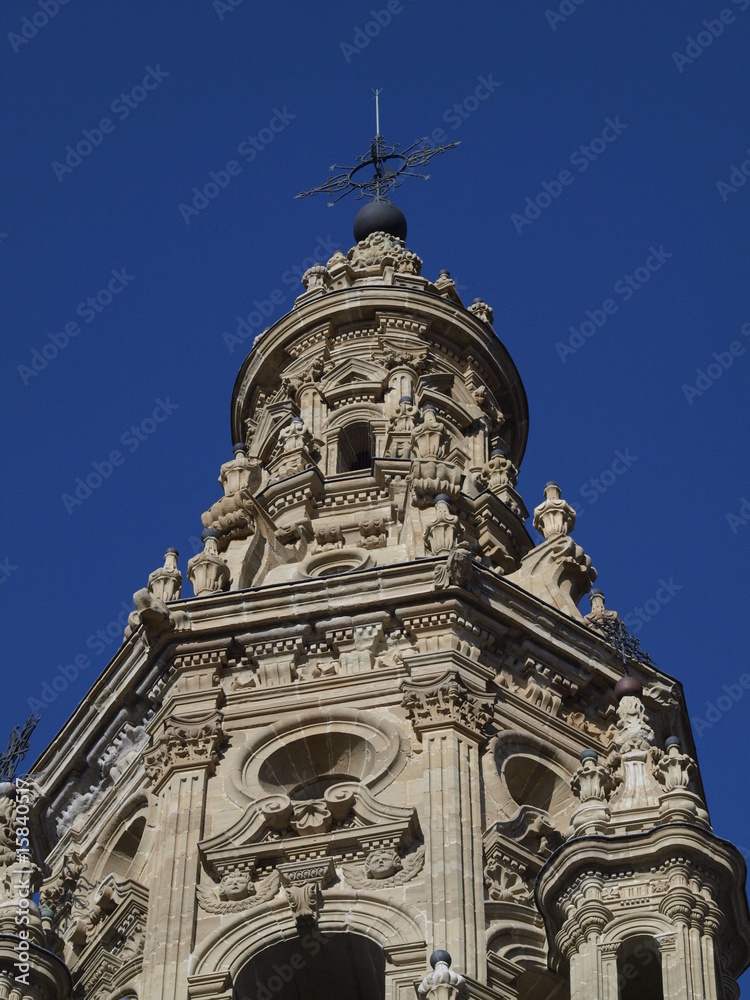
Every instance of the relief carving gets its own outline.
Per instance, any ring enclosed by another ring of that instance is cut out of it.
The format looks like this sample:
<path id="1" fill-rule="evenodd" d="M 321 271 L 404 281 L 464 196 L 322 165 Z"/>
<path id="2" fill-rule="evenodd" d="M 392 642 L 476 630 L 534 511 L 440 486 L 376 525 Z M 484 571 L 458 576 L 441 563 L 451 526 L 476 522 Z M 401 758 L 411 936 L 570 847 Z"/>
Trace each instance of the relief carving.
<path id="1" fill-rule="evenodd" d="M 412 879 L 424 868 L 425 849 L 423 845 L 414 852 L 402 858 L 394 848 L 376 848 L 369 853 L 363 865 L 346 864 L 341 867 L 346 880 L 351 887 L 356 889 L 367 888 L 388 888 L 406 883 Z"/>
<path id="2" fill-rule="evenodd" d="M 197 723 L 173 718 L 166 721 L 163 732 L 153 742 L 151 747 L 142 755 L 147 779 L 157 791 L 173 771 L 206 767 L 212 774 L 218 760 L 218 749 L 225 736 L 220 724 L 220 718 L 217 714 L 210 719 Z"/>
<path id="3" fill-rule="evenodd" d="M 491 900 L 501 902 L 519 902 L 524 903 L 531 900 L 532 894 L 525 878 L 525 866 L 505 853 L 498 852 L 489 860 L 484 870 L 485 883 Z"/>
<path id="4" fill-rule="evenodd" d="M 471 588 L 474 559 L 470 543 L 466 540 L 458 543 L 448 556 L 446 561 L 436 566 L 433 574 L 433 578 L 436 589 L 442 590 L 452 586 L 467 588 Z"/>
<path id="5" fill-rule="evenodd" d="M 277 895 L 281 883 L 279 873 L 275 870 L 255 884 L 245 871 L 235 870 L 224 875 L 217 887 L 197 886 L 196 890 L 198 901 L 202 909 L 210 913 L 236 913 L 269 901 Z"/>
<path id="6" fill-rule="evenodd" d="M 490 709 L 492 701 L 488 696 L 484 697 L 471 693 L 456 673 L 450 671 L 437 681 L 424 683 L 406 682 L 402 685 L 403 695 L 402 704 L 407 710 L 417 733 L 421 735 L 425 731 L 450 725 L 456 725 L 468 731 L 478 739 L 484 739 L 492 718 Z"/>

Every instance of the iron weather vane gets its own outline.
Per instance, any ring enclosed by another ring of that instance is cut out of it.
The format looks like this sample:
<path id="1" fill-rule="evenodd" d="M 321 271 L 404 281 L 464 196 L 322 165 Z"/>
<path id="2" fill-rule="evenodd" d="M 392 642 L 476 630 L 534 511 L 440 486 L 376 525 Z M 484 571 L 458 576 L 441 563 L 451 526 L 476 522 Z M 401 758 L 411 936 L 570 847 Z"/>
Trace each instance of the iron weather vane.
<path id="1" fill-rule="evenodd" d="M 6 749 L 0 756 L 0 781 L 11 782 L 15 779 L 20 765 L 28 751 L 31 736 L 41 716 L 32 714 L 26 721 L 22 727 L 16 726 L 10 735 Z"/>
<path id="2" fill-rule="evenodd" d="M 642 650 L 638 639 L 631 634 L 622 619 L 618 618 L 604 618 L 597 621 L 595 627 L 603 634 L 606 641 L 619 653 L 626 673 L 628 661 L 633 661 L 654 668 L 655 666 L 648 653 Z"/>
<path id="3" fill-rule="evenodd" d="M 404 149 L 400 149 L 400 144 L 388 144 L 380 133 L 379 98 L 382 90 L 374 90 L 376 106 L 376 136 L 372 139 L 368 153 L 357 157 L 354 166 L 333 164 L 330 169 L 332 173 L 322 185 L 300 193 L 295 197 L 299 199 L 320 193 L 335 195 L 328 203 L 329 208 L 352 191 L 358 192 L 355 197 L 359 200 L 366 196 L 375 201 L 387 200 L 388 191 L 400 186 L 402 177 L 415 177 L 428 180 L 431 175 L 415 172 L 413 168 L 427 165 L 433 157 L 459 145 L 459 140 L 433 148 L 429 146 L 427 137 L 422 137 Z M 372 176 L 362 175 L 369 167 L 374 171 Z"/>

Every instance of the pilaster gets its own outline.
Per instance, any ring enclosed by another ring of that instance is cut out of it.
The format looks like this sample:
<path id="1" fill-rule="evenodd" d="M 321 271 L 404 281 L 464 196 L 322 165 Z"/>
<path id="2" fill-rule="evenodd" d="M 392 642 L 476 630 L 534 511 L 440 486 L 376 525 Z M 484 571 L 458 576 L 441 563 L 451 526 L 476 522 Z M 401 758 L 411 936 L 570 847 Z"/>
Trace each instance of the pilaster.
<path id="1" fill-rule="evenodd" d="M 455 671 L 449 671 L 438 678 L 419 682 L 405 682 L 403 703 L 409 712 L 416 733 L 423 745 L 424 775 L 423 827 L 425 835 L 429 890 L 427 904 L 427 947 L 449 940 L 461 968 L 472 978 L 485 978 L 486 972 L 482 823 L 482 798 L 479 755 L 491 717 L 490 699 L 471 692 Z"/>
<path id="2" fill-rule="evenodd" d="M 218 748 L 223 738 L 220 713 L 214 709 L 204 717 L 187 719 L 169 718 L 143 758 L 147 775 L 158 798 L 156 821 L 159 831 L 151 866 L 150 901 L 144 949 L 143 978 L 143 995 L 161 1000 L 176 1000 L 184 995 L 184 974 L 192 948 L 195 922 L 195 887 L 198 881 L 200 863 L 198 845 L 204 826 L 206 786 L 218 760 Z"/>

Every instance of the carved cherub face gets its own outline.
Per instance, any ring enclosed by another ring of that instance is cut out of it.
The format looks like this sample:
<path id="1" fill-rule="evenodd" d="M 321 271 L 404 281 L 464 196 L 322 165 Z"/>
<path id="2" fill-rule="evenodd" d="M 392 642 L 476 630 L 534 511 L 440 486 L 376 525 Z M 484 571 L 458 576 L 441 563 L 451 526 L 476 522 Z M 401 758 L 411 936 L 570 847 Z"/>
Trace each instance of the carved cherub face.
<path id="1" fill-rule="evenodd" d="M 223 876 L 219 886 L 219 894 L 222 899 L 229 900 L 240 900 L 245 898 L 250 894 L 249 879 L 246 873 L 239 871 L 233 871 Z"/>
<path id="2" fill-rule="evenodd" d="M 382 879 L 387 878 L 395 874 L 402 869 L 403 865 L 399 856 L 395 850 L 387 849 L 377 849 L 369 854 L 365 861 L 364 867 L 366 875 L 370 878 L 375 879 Z"/>

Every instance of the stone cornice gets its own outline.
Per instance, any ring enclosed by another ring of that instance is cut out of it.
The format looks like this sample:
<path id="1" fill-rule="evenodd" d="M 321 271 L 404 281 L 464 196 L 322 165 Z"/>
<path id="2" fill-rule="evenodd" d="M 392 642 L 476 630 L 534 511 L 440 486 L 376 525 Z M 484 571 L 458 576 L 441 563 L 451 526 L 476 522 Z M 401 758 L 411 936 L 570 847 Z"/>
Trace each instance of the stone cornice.
<path id="1" fill-rule="evenodd" d="M 186 656 L 218 648 L 214 630 L 220 631 L 223 646 L 237 633 L 247 633 L 250 623 L 284 623 L 330 616 L 331 610 L 351 608 L 355 600 L 357 613 L 366 614 L 368 606 L 382 608 L 382 593 L 390 593 L 389 607 L 405 612 L 411 607 L 434 600 L 432 577 L 436 559 L 421 560 L 380 566 L 332 578 L 320 578 L 229 592 L 216 597 L 182 600 L 171 605 L 189 613 L 194 627 L 188 638 L 184 633 L 148 650 L 133 638 L 123 644 L 91 688 L 91 692 L 31 770 L 46 772 L 52 780 L 58 766 L 69 767 L 70 757 L 54 747 L 87 745 L 89 730 L 100 730 L 103 720 L 143 697 L 150 682 L 148 675 L 156 679 L 174 654 Z M 595 631 L 550 607 L 491 571 L 476 566 L 476 573 L 481 582 L 481 595 L 454 588 L 450 602 L 458 601 L 471 615 L 479 615 L 484 628 L 493 621 L 493 634 L 508 635 L 502 644 L 527 630 L 528 642 L 562 668 L 572 663 L 576 675 L 583 669 L 597 669 L 604 687 L 615 683 L 621 672 L 616 654 Z M 643 670 L 645 679 L 665 677 L 681 692 L 680 684 L 662 672 Z"/>
<path id="2" fill-rule="evenodd" d="M 159 645 L 147 649 L 135 636 L 125 642 L 94 684 L 89 695 L 34 766 L 47 802 L 57 795 L 73 773 L 80 770 L 102 735 L 126 709 L 129 719 L 145 718 L 155 705 L 146 696 L 171 668 L 176 656 L 186 664 L 220 656 L 235 636 L 256 634 L 269 627 L 291 627 L 300 621 L 315 622 L 341 612 L 365 620 L 373 609 L 383 612 L 383 593 L 391 595 L 386 609 L 397 625 L 400 615 L 416 614 L 445 603 L 445 598 L 434 595 L 433 570 L 439 559 L 432 558 L 374 567 L 329 578 L 314 578 L 170 603 L 190 616 L 192 631 L 161 639 Z M 459 609 L 461 618 L 479 625 L 478 646 L 486 646 L 480 666 L 492 662 L 495 654 L 510 648 L 525 635 L 523 647 L 578 684 L 586 670 L 596 671 L 596 685 L 604 696 L 621 674 L 615 653 L 595 631 L 543 603 L 493 572 L 476 565 L 474 576 L 479 585 L 477 593 L 458 588 L 451 589 L 449 605 Z M 309 681 L 328 704 L 336 702 L 338 685 L 344 678 L 332 677 Z M 344 679 L 362 703 L 368 703 L 367 687 L 381 680 L 378 670 L 362 675 L 368 682 L 360 685 L 353 675 Z M 245 717 L 240 697 L 228 694 L 229 715 L 232 719 Z M 385 669 L 381 681 L 388 686 L 404 676 L 404 669 Z M 695 756 L 685 715 L 684 749 Z M 268 695 L 257 688 L 257 709 L 263 714 Z M 666 675 L 643 669 L 644 680 L 650 681 Z M 79 754 L 73 758 L 59 747 L 79 747 Z M 194 695 L 175 695 L 175 702 L 186 698 L 186 709 Z M 667 677 L 680 699 L 681 686 Z M 197 668 L 182 666 L 183 671 Z"/>

